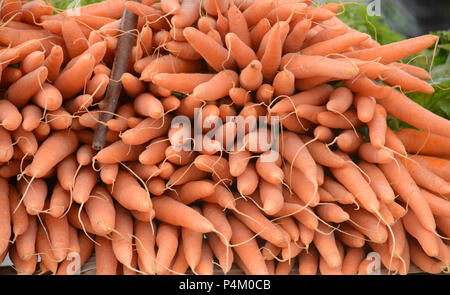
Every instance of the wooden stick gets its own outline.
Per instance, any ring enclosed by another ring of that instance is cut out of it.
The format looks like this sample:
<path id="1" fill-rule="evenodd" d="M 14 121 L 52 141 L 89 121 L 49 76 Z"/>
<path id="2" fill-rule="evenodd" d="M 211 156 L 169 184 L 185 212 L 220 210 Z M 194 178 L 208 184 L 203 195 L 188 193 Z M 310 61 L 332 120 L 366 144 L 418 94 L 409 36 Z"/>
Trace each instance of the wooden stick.
<path id="1" fill-rule="evenodd" d="M 119 38 L 118 41 L 113 64 L 111 76 L 107 89 L 104 101 L 104 105 L 94 135 L 92 147 L 95 150 L 100 150 L 105 146 L 108 130 L 108 128 L 105 123 L 112 119 L 117 107 L 121 91 L 122 91 L 122 84 L 120 80 L 122 75 L 127 71 L 130 59 L 134 38 L 132 31 L 137 29 L 137 24 L 138 16 L 125 8 L 124 9 L 123 15 L 121 20 L 120 29 L 122 33 Z M 132 1 L 141 2 L 141 0 L 125 0 L 128 1 Z"/>

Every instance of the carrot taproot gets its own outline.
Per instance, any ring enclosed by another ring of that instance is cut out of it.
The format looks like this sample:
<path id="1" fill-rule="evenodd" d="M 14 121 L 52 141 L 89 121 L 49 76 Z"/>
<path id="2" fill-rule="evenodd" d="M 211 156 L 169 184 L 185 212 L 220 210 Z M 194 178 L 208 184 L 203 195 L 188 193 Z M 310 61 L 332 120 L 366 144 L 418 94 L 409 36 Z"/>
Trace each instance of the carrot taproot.
<path id="1" fill-rule="evenodd" d="M 365 239 L 363 234 L 359 231 L 351 226 L 347 223 L 343 223 L 340 227 L 340 231 L 336 232 L 336 237 L 345 245 L 349 247 L 356 248 L 362 248 L 365 244 Z"/>
<path id="2" fill-rule="evenodd" d="M 14 268 L 19 275 L 32 275 L 35 271 L 37 263 L 38 258 L 37 255 L 33 256 L 29 259 L 25 261 L 20 257 L 18 253 L 15 245 L 9 249 L 9 256 L 11 260 L 14 265 Z"/>
<path id="3" fill-rule="evenodd" d="M 450 217 L 450 205 L 449 201 L 435 195 L 435 194 L 431 193 L 427 190 L 421 189 L 422 195 L 426 198 L 429 205 L 434 215 L 446 217 Z"/>
<path id="4" fill-rule="evenodd" d="M 249 7 L 244 10 L 243 9 L 243 14 L 246 20 L 248 27 L 252 27 L 255 25 L 262 19 L 267 15 L 269 14 L 271 10 L 275 7 L 276 3 L 270 0 L 266 0 L 262 1 L 256 1 L 252 3 Z"/>
<path id="5" fill-rule="evenodd" d="M 279 22 L 271 29 L 268 35 L 266 43 L 267 43 L 263 54 L 260 54 L 260 49 L 264 47 L 264 45 L 261 45 L 257 53 L 262 65 L 262 69 L 263 77 L 265 82 L 272 82 L 282 62 L 282 53 L 283 45 L 288 33 L 289 29 L 287 22 Z M 286 68 L 287 71 L 291 69 Z M 262 42 L 263 44 L 264 40 L 263 38 Z"/>
<path id="6" fill-rule="evenodd" d="M 345 275 L 356 275 L 358 272 L 358 268 L 361 263 L 365 257 L 365 253 L 363 249 L 361 248 L 357 248 L 351 247 L 347 249 L 342 265 L 342 273 Z"/>
<path id="7" fill-rule="evenodd" d="M 48 83 L 44 83 L 39 91 L 33 96 L 32 101 L 38 106 L 49 111 L 55 111 L 59 108 L 61 107 L 62 103 L 63 100 L 62 95 L 58 89 L 52 85 Z"/>
<path id="8" fill-rule="evenodd" d="M 72 124 L 72 118 L 71 114 L 66 111 L 63 107 L 59 107 L 57 110 L 53 111 L 48 111 L 46 115 L 45 114 L 45 119 L 52 130 L 61 130 L 68 129 Z"/>
<path id="9" fill-rule="evenodd" d="M 40 0 L 35 0 L 37 1 L 33 1 L 22 4 L 22 13 L 21 20 L 27 23 L 31 24 L 35 24 L 35 22 L 39 22 L 41 21 L 41 17 L 45 15 L 51 15 L 53 11 L 53 8 L 49 4 L 44 1 Z"/>
<path id="10" fill-rule="evenodd" d="M 259 176 L 266 181 L 273 184 L 277 184 L 282 182 L 284 178 L 284 173 L 280 167 L 281 157 L 278 155 L 276 156 L 277 160 L 273 161 L 265 161 L 264 156 L 270 156 L 270 152 L 264 152 L 257 160 L 255 164 L 255 168 Z M 231 161 L 230 164 L 231 165 Z"/>
<path id="11" fill-rule="evenodd" d="M 395 194 L 388 181 L 381 170 L 375 165 L 367 162 L 362 161 L 357 164 L 366 174 L 370 179 L 370 185 L 379 198 L 385 203 L 392 203 L 395 199 Z"/>
<path id="12" fill-rule="evenodd" d="M 54 86 L 59 89 L 61 93 L 65 99 L 72 98 L 85 87 L 88 79 L 91 75 L 93 71 L 95 65 L 95 61 L 94 56 L 88 54 L 84 55 L 83 53 L 78 59 L 70 68 L 65 68 L 59 75 L 54 82 Z M 72 79 L 75 74 L 80 79 Z"/>
<path id="13" fill-rule="evenodd" d="M 9 245 L 9 241 L 11 234 L 11 216 L 9 208 L 10 208 L 9 199 L 8 197 L 9 193 L 9 187 L 7 181 L 1 177 L 0 182 L 1 189 L 0 192 L 0 196 L 1 208 L 5 208 L 1 210 L 0 217 L 1 226 L 0 237 L 0 252 L 3 253 L 7 249 Z"/>
<path id="14" fill-rule="evenodd" d="M 231 241 L 233 244 L 240 245 L 235 247 L 235 251 L 244 264 L 248 269 L 251 274 L 260 274 L 264 275 L 268 274 L 267 268 L 263 258 L 258 248 L 256 241 L 252 239 L 253 233 L 240 221 L 234 216 L 229 216 L 229 222 L 231 226 L 233 234 L 231 238 Z"/>
<path id="15" fill-rule="evenodd" d="M 214 181 L 222 181 L 226 184 L 227 183 L 232 183 L 233 179 L 229 171 L 229 166 L 228 162 L 225 158 L 217 156 L 207 155 L 200 155 L 195 158 L 194 164 L 197 168 L 201 170 L 212 174 Z"/>
<path id="16" fill-rule="evenodd" d="M 334 235 L 334 234 L 329 228 L 320 223 L 319 228 L 322 232 L 316 232 L 314 236 L 314 244 L 316 248 L 320 254 L 331 268 L 335 268 L 342 265 L 342 259 L 339 253 Z"/>
<path id="17" fill-rule="evenodd" d="M 227 12 L 227 14 L 229 25 L 229 32 L 234 34 L 244 43 L 248 46 L 252 46 L 250 34 L 248 27 L 249 28 L 245 15 L 235 6 L 233 2 L 232 2 Z"/>
<path id="18" fill-rule="evenodd" d="M 319 262 L 319 255 L 315 247 L 310 247 L 308 253 L 307 251 L 303 251 L 299 256 L 299 274 L 302 275 L 316 275 L 317 273 Z"/>
<path id="19" fill-rule="evenodd" d="M 204 59 L 214 70 L 219 71 L 223 69 L 232 69 L 235 67 L 235 63 L 234 59 L 230 57 L 227 50 L 213 39 L 200 31 L 196 29 L 191 27 L 186 27 L 183 32 L 184 36 L 191 45 Z"/>
<path id="20" fill-rule="evenodd" d="M 25 207 L 29 215 L 36 215 L 40 213 L 44 208 L 45 199 L 47 195 L 48 189 L 47 185 L 45 181 L 41 179 L 37 179 L 29 184 L 22 179 L 22 180 L 18 182 L 18 190 L 22 196 L 22 200 Z"/>
<path id="21" fill-rule="evenodd" d="M 412 160 L 406 159 L 402 159 L 404 165 L 407 169 L 409 173 L 416 183 L 420 186 L 426 189 L 439 195 L 445 195 L 450 194 L 450 184 L 444 179 L 433 173 L 433 172 L 417 163 Z"/>
<path id="22" fill-rule="evenodd" d="M 55 218 L 50 215 L 45 215 L 44 218 L 47 228 L 50 240 L 53 256 L 57 262 L 63 261 L 68 253 L 69 243 L 69 235 L 68 233 L 69 229 L 69 225 L 67 217 L 68 216 L 64 216 L 59 218 Z"/>
<path id="23" fill-rule="evenodd" d="M 42 51 L 35 51 L 26 56 L 20 65 L 20 70 L 21 68 L 22 73 L 26 74 L 44 65 L 44 61 L 45 55 Z"/>
<path id="24" fill-rule="evenodd" d="M 319 76 L 325 76 L 335 78 L 343 79 L 343 80 L 355 78 L 359 71 L 359 69 L 353 65 L 351 63 L 339 60 L 335 60 L 325 57 L 310 55 L 312 56 L 288 53 L 282 57 L 280 66 L 292 72 L 296 79 L 301 79 Z"/>
<path id="25" fill-rule="evenodd" d="M 125 266 L 131 266 L 133 251 L 132 243 L 133 237 L 133 221 L 132 217 L 129 212 L 119 205 L 116 205 L 115 208 L 116 213 L 115 220 L 115 229 L 112 234 L 112 249 L 117 260 Z"/>
<path id="26" fill-rule="evenodd" d="M 111 241 L 105 238 L 100 236 L 96 236 L 95 252 L 96 268 L 96 275 L 115 275 L 117 267 L 118 262 L 114 254 Z"/>
<path id="27" fill-rule="evenodd" d="M 115 226 L 115 216 L 116 214 L 112 198 L 107 189 L 101 186 L 97 185 L 92 190 L 89 195 L 89 197 L 85 204 L 85 210 L 89 218 L 92 228 L 96 232 L 98 236 L 105 236 L 112 232 Z"/>
<path id="28" fill-rule="evenodd" d="M 142 121 L 132 128 L 125 131 L 121 136 L 123 143 L 125 144 L 134 146 L 142 144 L 150 140 L 161 136 L 167 133 L 168 129 L 170 128 L 171 116 L 169 115 L 165 115 L 157 119 L 151 118 L 147 118 Z"/>
<path id="29" fill-rule="evenodd" d="M 160 86 L 173 91 L 185 93 L 192 93 L 195 88 L 199 85 L 208 81 L 215 76 L 212 74 L 208 74 L 194 73 L 190 74 L 184 73 L 161 73 L 153 76 L 152 82 Z M 175 85 L 174 83 L 175 82 L 179 85 Z"/>
<path id="30" fill-rule="evenodd" d="M 0 163 L 7 162 L 13 158 L 14 150 L 12 143 L 12 139 L 10 133 L 2 127 L 0 127 L 0 133 L 1 137 L 0 142 Z"/>
<path id="31" fill-rule="evenodd" d="M 350 129 L 349 129 L 342 131 L 337 137 L 337 138 L 336 142 L 339 149 L 347 153 L 353 153 L 357 151 L 363 142 L 362 135 L 355 131 Z"/>
<path id="32" fill-rule="evenodd" d="M 418 155 L 413 155 L 410 157 L 412 161 L 417 162 L 417 163 L 426 168 L 435 174 L 444 179 L 447 181 L 450 181 L 450 173 L 447 167 L 448 167 L 450 163 L 449 160 L 437 157 Z"/>
<path id="33" fill-rule="evenodd" d="M 35 255 L 36 247 L 36 241 L 38 228 L 35 216 L 28 218 L 28 226 L 25 232 L 16 237 L 15 246 L 18 255 L 23 261 L 27 261 L 31 259 Z"/>
<path id="34" fill-rule="evenodd" d="M 245 68 L 243 68 L 240 74 L 239 78 L 241 86 L 249 91 L 252 91 L 258 89 L 261 85 L 263 80 L 262 71 L 262 67 L 261 62 L 255 59 L 255 60 L 251 61 Z"/>
<path id="35" fill-rule="evenodd" d="M 370 163 L 379 163 L 381 164 L 390 162 L 393 158 L 393 153 L 390 151 L 386 149 L 378 149 L 375 147 L 370 143 L 364 143 L 359 147 L 358 152 L 359 156 L 364 160 Z"/>
<path id="36" fill-rule="evenodd" d="M 428 111 L 408 98 L 397 90 L 393 90 L 386 98 L 377 102 L 385 108 L 388 114 L 413 126 L 434 134 L 439 135 L 436 137 L 442 136 L 442 143 L 449 141 L 446 138 L 450 137 L 450 130 L 449 132 L 450 123 L 445 119 Z M 417 142 L 423 143 L 423 138 L 429 137 L 424 132 L 420 140 L 416 137 L 413 139 Z M 408 130 L 407 128 L 406 130 L 404 134 L 407 134 Z M 436 138 L 435 136 L 430 138 Z M 421 134 L 416 132 L 414 133 Z"/>
<path id="37" fill-rule="evenodd" d="M 174 171 L 174 172 L 170 177 L 167 183 L 168 186 L 179 185 L 181 185 L 190 181 L 203 179 L 209 174 L 205 171 L 203 171 L 199 169 L 193 165 L 186 165 L 182 167 L 181 167 Z"/>
<path id="38" fill-rule="evenodd" d="M 196 269 L 200 262 L 203 250 L 202 248 L 203 240 L 203 233 L 196 232 L 182 226 L 181 231 L 181 238 L 186 260 L 189 266 L 192 270 Z M 195 210 L 201 214 L 201 209 L 198 207 L 191 207 Z"/>
<path id="39" fill-rule="evenodd" d="M 158 250 L 156 254 L 156 262 L 157 260 L 156 269 L 156 274 L 161 274 L 165 273 L 168 269 L 170 265 L 176 254 L 179 243 L 179 228 L 173 225 L 165 223 L 161 223 L 158 228 L 155 239 Z"/>
<path id="40" fill-rule="evenodd" d="M 154 224 L 149 223 L 136 220 L 134 222 L 134 231 L 136 243 L 136 248 L 138 255 L 143 267 L 143 271 L 149 274 L 156 274 L 156 264 L 155 241 L 155 233 L 152 229 L 156 228 Z"/>
<path id="41" fill-rule="evenodd" d="M 272 107 L 270 111 L 276 113 L 281 113 L 293 111 L 297 105 L 301 104 L 320 105 L 324 103 L 328 100 L 328 96 L 332 93 L 333 89 L 330 85 L 324 84 L 307 91 L 301 92 L 289 98 L 284 98 L 277 103 Z"/>
<path id="42" fill-rule="evenodd" d="M 29 218 L 25 208 L 21 202 L 19 205 L 20 198 L 19 194 L 15 187 L 11 186 L 9 188 L 9 195 L 8 193 L 9 202 L 12 227 L 13 232 L 15 237 L 19 236 L 25 233 L 29 225 Z"/>
<path id="43" fill-rule="evenodd" d="M 267 215 L 273 215 L 280 211 L 283 206 L 284 200 L 282 193 L 282 188 L 281 183 L 277 184 L 273 184 L 265 181 L 262 178 L 259 182 L 259 194 L 263 204 L 263 209 Z"/>
<path id="44" fill-rule="evenodd" d="M 3 89 L 7 89 L 11 84 L 15 82 L 22 77 L 22 72 L 20 69 L 11 67 L 6 67 L 2 72 L 1 74 L 2 80 L 0 83 L 0 87 Z"/>
<path id="45" fill-rule="evenodd" d="M 206 239 L 214 255 L 218 260 L 220 266 L 225 274 L 227 274 L 231 269 L 234 260 L 234 256 L 233 251 L 221 242 L 219 238 L 220 237 L 213 233 L 207 233 L 207 239 Z M 230 231 L 231 233 L 231 225 L 230 227 Z M 231 238 L 231 234 L 230 233 L 230 238 Z"/>
<path id="46" fill-rule="evenodd" d="M 414 180 L 409 173 L 406 167 L 399 161 L 391 161 L 390 163 L 384 164 L 380 164 L 379 166 L 394 190 L 398 193 L 401 199 L 408 204 L 411 209 L 416 215 L 423 227 L 431 232 L 435 232 L 436 225 L 430 208 L 427 202 Z"/>
<path id="47" fill-rule="evenodd" d="M 355 210 L 347 206 L 343 207 L 344 211 L 348 213 L 352 222 L 348 224 L 363 234 L 367 237 L 372 241 L 376 243 L 383 243 L 387 241 L 388 237 L 387 229 L 384 225 L 379 223 L 378 217 L 377 217 L 365 209 Z"/>
<path id="48" fill-rule="evenodd" d="M 314 43 L 314 44 L 302 49 L 300 52 L 306 55 L 316 55 L 325 56 L 329 54 L 339 54 L 347 50 L 347 48 L 358 45 L 370 37 L 368 35 L 357 32 L 350 32 L 325 41 Z"/>
<path id="49" fill-rule="evenodd" d="M 284 158 L 294 167 L 300 171 L 304 173 L 305 177 L 315 186 L 317 186 L 317 167 L 314 160 L 311 155 L 307 149 L 305 144 L 298 135 L 292 132 L 284 132 L 282 140 L 281 153 Z"/>
<path id="50" fill-rule="evenodd" d="M 363 60 L 372 60 L 379 59 L 380 63 L 387 64 L 398 61 L 408 56 L 412 55 L 421 51 L 431 46 L 438 41 L 438 37 L 431 35 L 425 35 L 418 37 L 391 43 L 378 47 L 359 50 L 343 54 L 347 57 L 351 58 L 355 58 Z"/>
<path id="51" fill-rule="evenodd" d="M 263 18 L 252 28 L 250 32 L 250 36 L 252 41 L 252 48 L 253 50 L 257 50 L 259 48 L 264 37 L 270 30 L 271 29 L 271 25 L 268 19 L 267 18 Z"/>
<path id="52" fill-rule="evenodd" d="M 90 238 L 83 233 L 78 233 L 78 238 L 80 246 L 80 252 L 78 257 L 80 258 L 79 265 L 75 264 L 71 264 L 72 260 L 74 260 L 76 256 L 69 254 L 67 259 L 60 264 L 56 273 L 58 275 L 63 275 L 79 273 L 81 272 L 81 268 L 87 261 L 91 256 L 94 249 L 94 244 Z"/>
<path id="53" fill-rule="evenodd" d="M 257 189 L 259 181 L 259 177 L 255 168 L 255 164 L 251 162 L 247 164 L 245 171 L 238 176 L 236 180 L 238 192 L 242 194 L 243 195 L 250 195 Z"/>
<path id="54" fill-rule="evenodd" d="M 425 70 L 419 67 L 410 64 L 406 64 L 395 62 L 397 63 L 393 63 L 389 64 L 390 67 L 394 67 L 402 70 L 409 74 L 418 78 L 422 80 L 430 80 L 431 78 L 430 74 Z"/>
<path id="55" fill-rule="evenodd" d="M 49 214 L 55 218 L 60 218 L 69 206 L 70 204 L 70 198 L 69 191 L 65 190 L 60 183 L 57 183 L 53 189 L 50 199 L 50 201 L 48 210 Z"/>
<path id="56" fill-rule="evenodd" d="M 142 188 L 134 176 L 128 172 L 123 170 L 120 170 L 117 175 L 116 180 L 113 187 L 110 185 L 108 185 L 114 199 L 127 209 L 130 210 L 136 210 L 142 212 L 149 212 L 152 208 L 152 203 L 149 195 L 144 188 Z"/>
<path id="57" fill-rule="evenodd" d="M 334 203 L 326 203 L 321 205 L 317 206 L 317 214 L 323 219 L 330 222 L 338 223 L 342 223 L 346 221 L 350 218 L 348 214 L 340 208 L 340 206 Z"/>
<path id="58" fill-rule="evenodd" d="M 202 70 L 204 66 L 200 61 L 196 60 L 185 60 L 177 57 L 173 55 L 169 54 L 170 55 L 165 55 L 152 60 L 143 70 L 141 74 L 140 80 L 151 82 L 154 76 L 160 73 L 183 73 L 198 72 Z"/>
<path id="59" fill-rule="evenodd" d="M 211 195 L 207 197 L 203 198 L 203 201 L 216 204 L 222 207 L 223 208 L 233 210 L 235 209 L 235 200 L 233 195 L 231 191 L 222 184 L 216 182 L 215 186 L 214 193 Z"/>
<path id="60" fill-rule="evenodd" d="M 8 88 L 7 92 L 7 96 L 10 101 L 18 107 L 23 107 L 42 86 L 47 78 L 48 72 L 47 68 L 44 66 L 42 66 L 23 76 L 15 82 Z"/>
<path id="61" fill-rule="evenodd" d="M 161 102 L 155 97 L 152 94 L 148 93 L 142 93 L 136 97 L 133 103 L 134 108 L 137 112 L 138 114 L 155 119 L 157 119 L 161 118 L 164 114 L 164 108 Z"/>
<path id="62" fill-rule="evenodd" d="M 247 216 L 235 213 L 234 216 L 243 223 L 251 230 L 265 240 L 269 241 L 275 245 L 283 248 L 286 247 L 288 242 L 279 227 L 274 224 L 266 217 L 262 213 L 255 204 L 250 201 L 246 201 L 242 199 L 238 199 L 236 202 L 236 208 Z"/>
<path id="63" fill-rule="evenodd" d="M 343 113 L 348 110 L 351 105 L 352 105 L 353 99 L 353 94 L 348 88 L 344 87 L 339 87 L 330 94 L 329 100 L 326 105 L 327 109 L 327 110 L 332 111 Z"/>
<path id="64" fill-rule="evenodd" d="M 171 20 L 172 25 L 177 28 L 183 28 L 191 26 L 194 22 L 198 19 L 200 11 L 200 5 L 199 1 L 195 0 L 189 0 L 187 1 L 183 1 L 177 14 L 174 15 Z"/>
<path id="65" fill-rule="evenodd" d="M 183 226 L 191 229 L 195 231 L 204 233 L 209 232 L 213 230 L 213 225 L 208 220 L 193 209 L 169 197 L 165 196 L 160 196 L 152 198 L 153 207 L 155 211 L 155 217 L 160 220 L 176 226 Z M 171 210 L 167 210 L 167 206 L 171 207 Z M 178 212 L 181 214 L 176 214 L 173 212 Z"/>
<path id="66" fill-rule="evenodd" d="M 415 130 L 411 128 L 405 128 L 396 132 L 397 137 L 399 138 L 405 147 L 407 152 L 413 154 L 423 154 L 423 155 L 440 157 L 449 155 L 448 149 L 450 146 L 450 140 L 443 134 L 441 135 L 433 133 L 432 130 L 424 129 L 425 131 Z M 426 124 L 430 124 L 430 129 L 433 123 L 431 121 Z"/>

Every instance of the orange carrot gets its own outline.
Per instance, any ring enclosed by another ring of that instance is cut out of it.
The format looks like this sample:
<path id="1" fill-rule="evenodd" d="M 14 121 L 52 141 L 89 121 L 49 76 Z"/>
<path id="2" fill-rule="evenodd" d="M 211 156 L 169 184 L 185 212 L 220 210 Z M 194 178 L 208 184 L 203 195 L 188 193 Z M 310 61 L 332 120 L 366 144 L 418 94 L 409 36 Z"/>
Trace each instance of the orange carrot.
<path id="1" fill-rule="evenodd" d="M 409 128 L 404 128 L 396 133 L 397 136 L 401 141 L 405 147 L 407 152 L 414 154 L 420 154 L 439 157 L 442 156 L 446 156 L 450 155 L 449 151 L 450 145 L 450 141 L 445 135 L 441 135 L 435 134 L 429 131 L 422 131 L 416 130 Z M 432 122 L 427 122 L 431 126 Z"/>
<path id="2" fill-rule="evenodd" d="M 268 219 L 262 213 L 255 204 L 250 201 L 246 201 L 242 199 L 238 199 L 236 202 L 236 208 L 242 213 L 246 214 L 246 216 L 236 213 L 234 216 L 247 226 L 251 230 L 267 241 L 269 241 L 275 245 L 283 248 L 287 246 L 287 242 L 286 238 L 280 228 L 274 224 Z M 233 232 L 234 235 L 234 229 Z M 233 242 L 233 236 L 232 239 Z"/>
<path id="3" fill-rule="evenodd" d="M 60 74 L 54 82 L 54 86 L 60 90 L 62 95 L 65 99 L 74 97 L 77 93 L 83 89 L 88 79 L 91 75 L 93 71 L 95 64 L 95 60 L 93 56 L 89 54 L 82 54 L 78 59 L 70 68 L 65 68 Z M 72 79 L 76 72 L 77 79 Z"/>
<path id="4" fill-rule="evenodd" d="M 228 56 L 228 51 L 219 44 L 212 38 L 206 35 L 200 31 L 192 27 L 188 27 L 184 29 L 183 33 L 185 37 L 194 49 L 200 53 L 205 60 L 214 70 L 219 71 L 223 69 L 232 69 L 235 67 L 235 63 L 233 59 Z"/>
<path id="5" fill-rule="evenodd" d="M 242 69 L 240 76 L 240 83 L 242 87 L 250 91 L 256 90 L 257 89 L 261 86 L 263 78 L 262 73 L 262 66 L 259 60 L 254 59 L 256 60 L 251 61 L 246 67 Z"/>
<path id="6" fill-rule="evenodd" d="M 97 244 L 95 244 L 95 248 L 96 270 L 96 274 L 101 275 L 115 275 L 118 263 L 113 251 L 112 245 L 111 241 L 103 237 L 97 236 L 96 239 Z"/>
<path id="7" fill-rule="evenodd" d="M 281 60 L 281 67 L 291 71 L 295 75 L 296 79 L 308 78 L 318 76 L 324 76 L 342 79 L 350 79 L 355 78 L 359 71 L 359 69 L 350 63 L 342 60 L 333 60 L 329 58 L 318 56 L 310 56 L 290 53 L 283 56 Z"/>
<path id="8" fill-rule="evenodd" d="M 49 236 L 52 249 L 53 256 L 57 262 L 61 262 L 65 259 L 68 252 L 69 244 L 69 224 L 66 216 L 59 218 L 55 218 L 49 215 L 45 215 L 44 218 L 47 228 Z"/>
<path id="9" fill-rule="evenodd" d="M 266 34 L 270 31 L 271 25 L 268 19 L 267 18 L 263 18 L 252 28 L 250 32 L 250 36 L 252 41 L 252 49 L 257 50 L 260 46 L 262 40 Z"/>
<path id="10" fill-rule="evenodd" d="M 399 161 L 392 161 L 387 164 L 380 164 L 379 166 L 395 191 L 399 194 L 401 199 L 408 204 L 413 212 L 416 214 L 422 226 L 431 232 L 435 231 L 436 225 L 430 208 L 426 200 L 421 193 L 417 185 L 403 164 Z"/>
<path id="11" fill-rule="evenodd" d="M 124 132 L 121 137 L 124 144 L 131 145 L 135 146 L 136 145 L 142 144 L 154 138 L 156 138 L 166 134 L 170 126 L 171 119 L 171 115 L 166 115 L 158 119 L 149 118 L 145 119 L 135 126 L 135 127 Z"/>
<path id="12" fill-rule="evenodd" d="M 259 250 L 256 240 L 252 239 L 253 233 L 242 223 L 238 219 L 233 216 L 230 216 L 229 219 L 233 234 L 231 238 L 231 242 L 236 245 L 239 244 L 239 246 L 235 247 L 235 251 L 244 264 L 251 274 L 258 275 L 267 275 L 268 271 L 266 265 L 262 256 Z"/>
<path id="13" fill-rule="evenodd" d="M 229 9 L 228 10 L 228 15 L 227 15 L 229 23 L 229 29 L 230 33 L 232 33 L 236 34 L 238 38 L 248 46 L 250 47 L 252 45 L 251 42 L 250 33 L 248 27 L 247 21 L 245 15 L 235 6 L 233 2 L 232 2 Z"/>
<path id="14" fill-rule="evenodd" d="M 413 155 L 412 157 L 411 155 L 411 160 L 416 162 L 418 163 L 440 177 L 446 180 L 446 181 L 450 181 L 450 173 L 449 168 L 448 168 L 450 164 L 449 160 L 447 160 L 436 157 L 417 155 Z"/>
<path id="15" fill-rule="evenodd" d="M 400 41 L 388 44 L 380 47 L 364 49 L 343 54 L 350 58 L 354 58 L 364 60 L 372 60 L 379 59 L 380 63 L 387 64 L 398 61 L 404 58 L 419 52 L 431 46 L 438 41 L 438 37 L 433 35 L 425 35 L 418 37 Z"/>
<path id="16" fill-rule="evenodd" d="M 168 269 L 170 265 L 176 254 L 179 242 L 178 240 L 179 232 L 179 228 L 175 226 L 165 223 L 161 223 L 158 228 L 156 236 L 156 245 L 158 246 L 158 250 L 156 254 L 156 259 L 157 263 L 156 266 L 156 274 L 162 274 L 169 270 Z"/>
<path id="17" fill-rule="evenodd" d="M 169 197 L 163 196 L 153 197 L 152 200 L 154 209 L 156 214 L 155 217 L 160 220 L 177 226 L 183 226 L 191 229 L 195 231 L 204 233 L 209 232 L 213 230 L 213 226 L 208 220 L 193 209 Z M 167 206 L 171 207 L 171 210 L 167 210 Z M 173 212 L 180 212 L 178 214 Z"/>
<path id="18" fill-rule="evenodd" d="M 49 214 L 55 218 L 60 218 L 69 206 L 70 204 L 70 197 L 69 192 L 64 189 L 61 185 L 60 183 L 57 183 L 53 189 L 53 191 L 50 199 L 49 208 Z"/>
<path id="19" fill-rule="evenodd" d="M 148 81 L 148 82 L 152 81 L 154 75 L 161 73 L 176 73 L 183 72 L 181 73 L 197 72 L 202 70 L 204 66 L 198 61 L 194 61 L 184 60 L 173 55 L 169 54 L 170 55 L 165 55 L 152 60 L 144 69 L 141 74 L 140 80 Z"/>
<path id="20" fill-rule="evenodd" d="M 21 107 L 25 105 L 31 98 L 42 86 L 47 78 L 48 72 L 46 67 L 42 66 L 27 74 L 22 77 L 15 82 L 8 88 L 7 93 L 8 98 L 15 106 Z"/>
<path id="21" fill-rule="evenodd" d="M 317 273 L 318 266 L 319 262 L 319 255 L 316 250 L 315 247 L 311 247 L 308 252 L 304 251 L 299 255 L 299 274 L 302 275 L 316 275 Z"/>
<path id="22" fill-rule="evenodd" d="M 144 188 L 142 188 L 134 176 L 129 173 L 129 172 L 121 170 L 119 171 L 114 184 L 114 187 L 110 186 L 110 191 L 112 191 L 112 195 L 116 201 L 129 210 L 136 210 L 142 212 L 149 212 L 152 208 L 152 203 L 149 195 Z"/>
<path id="23" fill-rule="evenodd" d="M 378 101 L 386 110 L 388 114 L 413 126 L 444 137 L 450 137 L 450 123 L 445 119 L 430 112 L 414 102 L 401 93 L 395 90 L 393 90 L 385 99 Z M 416 142 L 421 142 L 416 139 L 415 137 Z"/>

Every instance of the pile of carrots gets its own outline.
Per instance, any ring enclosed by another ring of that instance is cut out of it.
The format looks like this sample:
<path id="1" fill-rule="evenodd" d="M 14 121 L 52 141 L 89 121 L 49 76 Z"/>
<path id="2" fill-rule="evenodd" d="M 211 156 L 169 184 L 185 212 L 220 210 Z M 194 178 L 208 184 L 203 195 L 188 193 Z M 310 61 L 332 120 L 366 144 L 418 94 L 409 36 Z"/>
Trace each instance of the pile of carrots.
<path id="1" fill-rule="evenodd" d="M 95 254 L 96 274 L 212 274 L 219 269 L 225 273 L 236 267 L 248 274 L 371 274 L 375 251 L 390 274 L 407 274 L 413 265 L 430 274 L 450 270 L 450 122 L 413 103 L 404 92 L 433 93 L 428 72 L 400 61 L 438 43 L 437 36 L 427 35 L 382 46 L 368 36 L 349 27 L 336 17 L 345 8 L 343 4 L 318 5 L 309 0 L 151 0 L 135 1 L 111 0 L 61 12 L 42 1 L 3 0 L 1 6 L 0 47 L 0 262 L 8 253 L 18 274 L 70 274 Z M 123 90 L 115 118 L 105 123 L 99 121 L 112 69 L 124 7 L 139 16 L 128 72 L 121 76 Z M 226 121 L 227 115 L 248 118 L 279 118 L 281 126 L 273 161 L 261 160 L 274 152 L 262 144 L 250 149 L 249 141 L 271 133 L 256 123 L 246 125 L 243 147 L 229 151 L 224 143 L 238 146 L 236 121 Z M 208 139 L 214 124 L 221 123 L 209 149 L 186 151 L 178 147 L 192 140 L 191 129 L 170 124 L 173 118 L 182 115 L 195 122 L 195 109 L 201 109 L 203 139 Z M 91 146 L 97 124 L 108 125 L 107 147 L 97 152 Z M 414 127 L 394 132 L 387 125 L 388 114 Z"/>

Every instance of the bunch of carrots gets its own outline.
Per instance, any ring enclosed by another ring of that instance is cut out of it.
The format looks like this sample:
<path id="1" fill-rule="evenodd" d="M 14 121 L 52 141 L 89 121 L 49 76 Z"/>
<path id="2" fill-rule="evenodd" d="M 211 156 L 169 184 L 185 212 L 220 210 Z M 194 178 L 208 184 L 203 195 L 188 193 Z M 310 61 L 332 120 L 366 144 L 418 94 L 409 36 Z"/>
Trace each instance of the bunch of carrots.
<path id="1" fill-rule="evenodd" d="M 95 252 L 96 274 L 213 274 L 216 264 L 226 274 L 235 266 L 247 274 L 290 274 L 297 267 L 299 275 L 370 274 L 372 252 L 376 252 L 389 273 L 408 274 L 411 264 L 428 273 L 448 272 L 450 264 L 450 121 L 431 113 L 406 97 L 403 92 L 433 93 L 428 72 L 400 61 L 438 43 L 437 36 L 427 35 L 383 46 L 337 20 L 343 4 L 316 5 L 309 0 L 145 0 L 141 2 L 111 0 L 57 13 L 44 1 L 3 0 L 1 4 L 0 49 L 1 85 L 0 114 L 0 262 L 8 253 L 18 274 L 48 273 L 68 274 L 77 255 L 82 266 Z M 125 8 L 139 16 L 128 72 L 120 78 L 124 90 L 113 119 L 104 123 L 100 119 L 120 32 L 120 22 Z M 230 116 L 249 118 L 280 118 L 279 138 L 272 138 L 280 147 L 272 161 L 261 160 L 274 152 L 262 144 L 250 149 L 249 141 L 271 132 L 257 124 L 246 125 L 243 148 L 227 151 L 225 142 L 238 146 L 236 121 L 225 121 Z M 204 139 L 218 121 L 223 123 L 214 135 L 212 148 L 190 151 L 178 148 L 192 139 L 190 129 L 170 124 L 175 116 L 183 115 L 195 122 L 195 109 L 201 109 Z M 96 152 L 91 147 L 95 130 L 102 123 L 109 129 L 106 148 Z M 386 124 L 388 114 L 415 127 L 394 132 Z"/>

